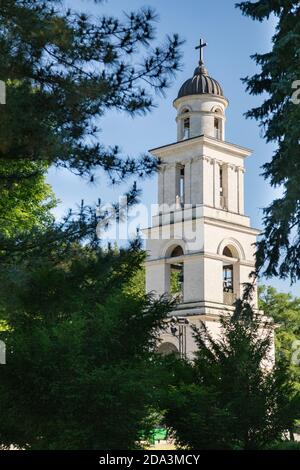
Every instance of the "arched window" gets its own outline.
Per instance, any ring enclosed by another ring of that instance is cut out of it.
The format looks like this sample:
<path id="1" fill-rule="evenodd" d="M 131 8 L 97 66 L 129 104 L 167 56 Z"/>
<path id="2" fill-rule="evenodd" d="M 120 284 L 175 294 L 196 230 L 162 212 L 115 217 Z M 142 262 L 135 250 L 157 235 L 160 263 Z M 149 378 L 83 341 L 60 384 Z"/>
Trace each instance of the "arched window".
<path id="1" fill-rule="evenodd" d="M 232 252 L 228 246 L 226 246 L 223 251 L 223 255 L 229 257 L 233 258 L 231 257 L 233 257 Z"/>
<path id="2" fill-rule="evenodd" d="M 170 266 L 170 293 L 180 299 L 181 301 L 183 298 L 184 276 L 183 263 L 182 261 L 178 261 L 174 260 Z M 170 257 L 175 258 L 184 255 L 182 247 L 178 245 L 172 251 Z"/>
<path id="3" fill-rule="evenodd" d="M 234 292 L 235 292 L 234 277 L 234 268 L 233 261 L 227 260 L 229 261 L 223 262 L 223 293 L 224 303 L 228 305 L 232 305 L 235 301 L 235 297 Z M 228 258 L 232 258 L 234 257 L 231 247 L 225 246 L 222 254 Z"/>
<path id="4" fill-rule="evenodd" d="M 185 201 L 184 202 L 185 190 L 185 167 L 182 165 L 176 165 L 176 193 L 177 191 L 175 203 L 177 207 L 177 203 L 180 206 L 175 208 L 183 207 L 182 206 Z"/>
<path id="5" fill-rule="evenodd" d="M 190 136 L 190 119 L 187 115 L 187 117 L 184 117 L 184 114 L 186 114 L 190 112 L 189 109 L 185 109 L 182 111 L 183 119 L 183 128 L 182 133 L 183 139 L 188 139 Z"/>
<path id="6" fill-rule="evenodd" d="M 214 119 L 214 135 L 217 139 L 221 140 L 221 119 L 220 119 L 216 117 Z"/>
<path id="7" fill-rule="evenodd" d="M 177 245 L 172 251 L 170 257 L 174 257 L 183 256 L 183 250 L 181 246 L 179 245 Z"/>
<path id="8" fill-rule="evenodd" d="M 184 204 L 185 188 L 185 169 L 183 165 L 180 169 L 180 175 L 179 188 L 179 192 L 180 200 L 181 204 Z"/>
<path id="9" fill-rule="evenodd" d="M 183 121 L 183 139 L 188 139 L 190 136 L 190 118 L 185 118 Z"/>
<path id="10" fill-rule="evenodd" d="M 233 265 L 224 265 L 223 268 L 223 292 L 225 293 L 229 293 L 227 292 L 233 293 L 234 289 L 233 288 Z"/>

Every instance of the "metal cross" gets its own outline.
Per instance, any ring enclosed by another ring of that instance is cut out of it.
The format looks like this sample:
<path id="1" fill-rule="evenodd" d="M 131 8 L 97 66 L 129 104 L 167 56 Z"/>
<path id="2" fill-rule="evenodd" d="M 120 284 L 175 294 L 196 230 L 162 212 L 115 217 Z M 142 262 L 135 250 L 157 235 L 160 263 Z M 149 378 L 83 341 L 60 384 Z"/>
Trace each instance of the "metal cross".
<path id="1" fill-rule="evenodd" d="M 200 49 L 200 64 L 201 64 L 205 63 L 203 61 L 203 49 L 206 45 L 207 47 L 207 43 L 203 41 L 201 37 L 200 40 L 200 42 L 198 46 L 195 47 L 196 51 L 198 49 Z"/>

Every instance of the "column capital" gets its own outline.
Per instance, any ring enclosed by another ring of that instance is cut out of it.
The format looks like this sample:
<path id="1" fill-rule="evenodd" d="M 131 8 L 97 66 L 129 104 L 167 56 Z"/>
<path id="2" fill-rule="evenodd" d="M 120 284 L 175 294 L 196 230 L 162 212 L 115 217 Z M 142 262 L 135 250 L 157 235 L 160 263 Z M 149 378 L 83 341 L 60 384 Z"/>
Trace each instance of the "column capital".
<path id="1" fill-rule="evenodd" d="M 168 162 L 170 163 L 165 163 L 165 169 L 171 169 L 176 168 L 177 164 L 177 162 Z"/>
<path id="2" fill-rule="evenodd" d="M 206 161 L 212 164 L 214 160 L 212 157 L 207 156 L 203 156 L 200 158 L 204 161 Z"/>
<path id="3" fill-rule="evenodd" d="M 167 164 L 163 163 L 162 163 L 158 166 L 159 172 L 163 172 L 161 173 L 165 172 L 166 168 L 167 168 Z"/>
<path id="4" fill-rule="evenodd" d="M 203 156 L 194 156 L 189 160 L 191 164 L 197 162 L 197 161 L 201 161 L 203 160 Z"/>

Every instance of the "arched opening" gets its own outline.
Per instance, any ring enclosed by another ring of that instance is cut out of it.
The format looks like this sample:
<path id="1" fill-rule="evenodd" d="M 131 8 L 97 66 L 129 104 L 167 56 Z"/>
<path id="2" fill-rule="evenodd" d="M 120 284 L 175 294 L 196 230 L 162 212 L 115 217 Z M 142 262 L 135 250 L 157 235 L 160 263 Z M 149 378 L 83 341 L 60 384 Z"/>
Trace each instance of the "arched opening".
<path id="1" fill-rule="evenodd" d="M 227 265 L 223 266 L 223 292 L 226 293 L 233 293 L 233 265 Z"/>
<path id="2" fill-rule="evenodd" d="M 174 249 L 173 247 L 172 253 L 171 251 L 170 257 L 174 257 L 183 256 L 183 250 L 181 246 L 179 245 L 177 245 Z"/>
<path id="3" fill-rule="evenodd" d="M 181 204 L 184 204 L 184 200 L 185 184 L 185 170 L 183 165 L 180 169 L 180 173 L 179 190 L 179 195 Z"/>
<path id="4" fill-rule="evenodd" d="M 183 117 L 182 118 L 182 124 L 183 128 L 182 129 L 182 136 L 183 140 L 186 139 L 190 138 L 190 117 L 188 116 L 185 117 L 184 115 L 190 112 L 189 109 L 184 109 L 182 112 Z"/>
<path id="5" fill-rule="evenodd" d="M 216 117 L 214 119 L 214 134 L 215 138 L 221 140 L 222 136 L 221 130 L 222 124 L 221 119 Z"/>
<path id="6" fill-rule="evenodd" d="M 225 245 L 222 251 L 222 255 L 231 258 L 240 258 L 240 254 L 238 249 L 232 242 L 232 245 L 229 241 L 228 244 Z"/>
<path id="7" fill-rule="evenodd" d="M 223 255 L 229 257 L 233 257 L 231 249 L 227 246 L 223 249 Z"/>
<path id="8" fill-rule="evenodd" d="M 184 276 L 184 270 L 183 261 L 173 261 L 170 266 L 170 293 L 181 301 L 183 298 Z M 177 258 L 183 256 L 183 251 L 182 246 L 178 245 L 174 247 L 170 255 L 171 258 Z"/>
<path id="9" fill-rule="evenodd" d="M 179 355 L 179 351 L 177 347 L 172 343 L 168 342 L 165 342 L 160 345 L 157 350 L 158 353 L 164 356 L 168 355 L 173 354 Z"/>
<path id="10" fill-rule="evenodd" d="M 229 246 L 225 246 L 222 253 L 224 257 L 225 256 L 229 259 L 223 262 L 223 298 L 224 304 L 229 305 L 233 305 L 234 302 L 237 296 L 237 286 L 238 272 L 237 272 L 239 268 L 235 257 L 237 253 L 234 247 Z"/>
<path id="11" fill-rule="evenodd" d="M 188 139 L 190 136 L 190 118 L 185 118 L 183 121 L 183 139 Z"/>
<path id="12" fill-rule="evenodd" d="M 240 242 L 237 240 L 233 238 L 225 238 L 220 242 L 218 247 L 217 252 L 220 255 L 227 256 L 223 253 L 225 249 L 225 252 L 229 253 L 225 248 L 229 249 L 231 253 L 233 258 L 244 260 L 245 260 L 245 253 L 243 248 Z"/>
<path id="13" fill-rule="evenodd" d="M 176 198 L 175 205 L 176 209 L 181 209 L 184 203 L 185 191 L 185 169 L 184 165 L 176 165 Z"/>

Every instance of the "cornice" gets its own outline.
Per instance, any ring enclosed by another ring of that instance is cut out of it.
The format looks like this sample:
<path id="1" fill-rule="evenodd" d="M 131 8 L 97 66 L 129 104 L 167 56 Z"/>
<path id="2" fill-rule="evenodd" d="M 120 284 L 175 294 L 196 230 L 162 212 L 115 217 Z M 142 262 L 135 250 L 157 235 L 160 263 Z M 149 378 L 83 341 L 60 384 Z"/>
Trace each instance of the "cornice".
<path id="1" fill-rule="evenodd" d="M 231 143 L 224 141 L 222 141 L 206 135 L 202 135 L 176 142 L 159 147 L 150 149 L 149 152 L 153 155 L 158 158 L 165 156 L 169 154 L 174 154 L 174 152 L 190 148 L 194 148 L 198 146 L 206 147 L 216 149 L 223 152 L 243 158 L 245 158 L 253 152 L 250 149 Z"/>
<path id="2" fill-rule="evenodd" d="M 198 161 L 205 161 L 211 164 L 217 164 L 220 166 L 227 166 L 231 169 L 236 172 L 240 171 L 244 173 L 245 169 L 241 165 L 237 165 L 225 163 L 218 159 L 205 155 L 197 155 L 192 157 L 188 160 L 185 160 L 173 162 L 164 162 L 160 163 L 159 168 L 159 170 L 163 172 L 168 168 L 174 168 L 178 165 L 183 165 L 190 164 L 194 163 Z"/>
<path id="3" fill-rule="evenodd" d="M 165 264 L 171 264 L 175 262 L 181 263 L 184 262 L 196 262 L 200 259 L 204 258 L 208 259 L 212 259 L 222 261 L 228 261 L 228 257 L 221 255 L 217 253 L 207 252 L 202 250 L 202 251 L 186 253 L 186 254 L 175 258 L 173 257 L 165 257 L 151 258 L 146 260 L 145 262 L 148 266 L 150 265 Z M 229 258 L 233 264 L 238 263 L 244 266 L 255 267 L 255 262 L 253 261 L 235 258 Z"/>
<path id="4" fill-rule="evenodd" d="M 231 228 L 238 231 L 255 235 L 258 235 L 262 232 L 258 229 L 254 228 L 228 221 L 227 221 L 223 219 L 217 219 L 209 217 L 204 215 L 203 217 L 204 221 L 205 224 L 221 227 L 227 226 L 227 228 Z"/>

